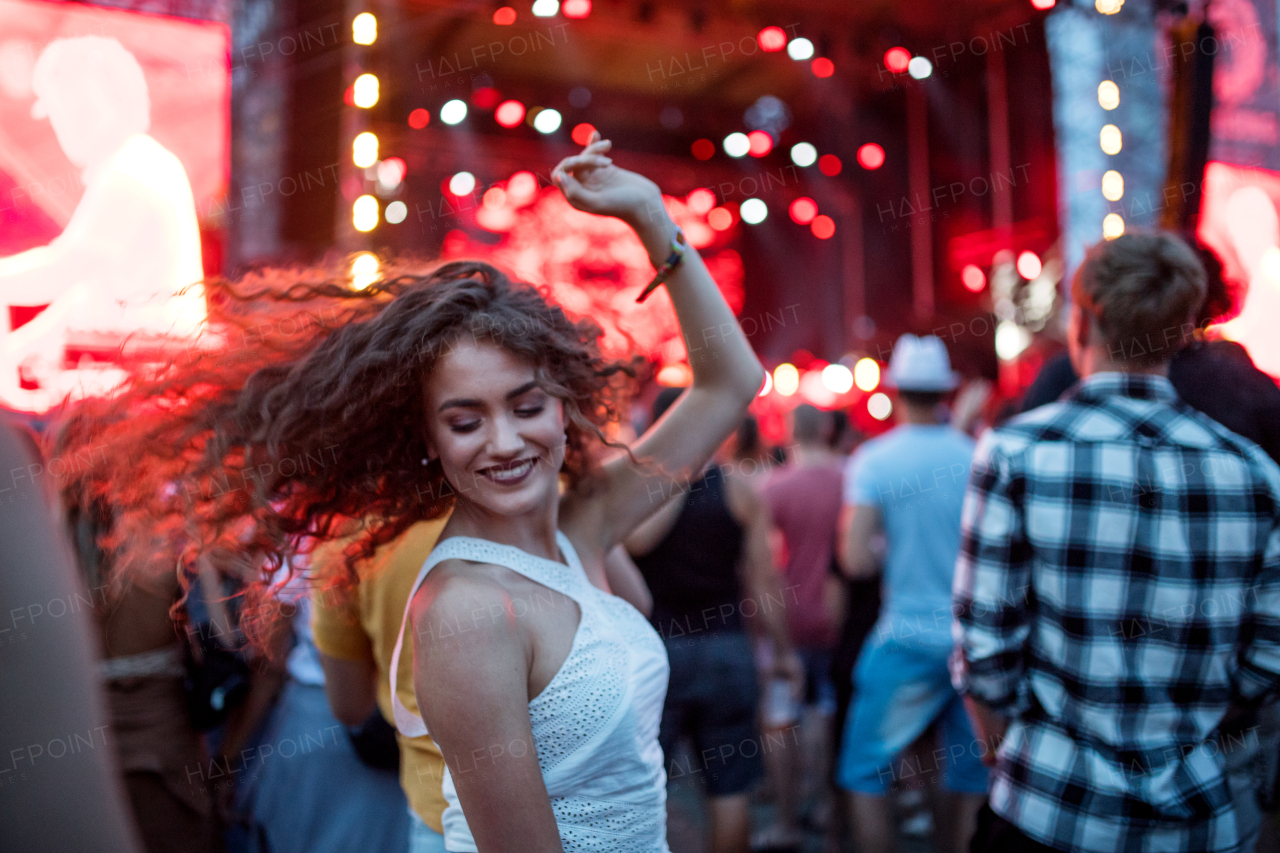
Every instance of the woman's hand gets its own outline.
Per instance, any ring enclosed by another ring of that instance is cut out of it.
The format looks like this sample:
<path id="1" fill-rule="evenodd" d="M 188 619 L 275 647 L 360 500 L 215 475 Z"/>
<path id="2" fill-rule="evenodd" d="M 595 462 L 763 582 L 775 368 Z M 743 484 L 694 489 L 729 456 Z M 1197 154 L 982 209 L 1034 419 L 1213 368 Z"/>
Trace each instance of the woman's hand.
<path id="1" fill-rule="evenodd" d="M 565 158 L 553 169 L 552 178 L 572 206 L 586 212 L 619 218 L 637 230 L 643 241 L 647 233 L 659 234 L 663 249 L 667 248 L 671 232 L 671 222 L 663 204 L 661 192 L 655 183 L 641 175 L 615 166 L 606 154 L 611 148 L 610 140 L 600 140 L 598 132 L 593 132 L 592 139 L 581 154 Z"/>

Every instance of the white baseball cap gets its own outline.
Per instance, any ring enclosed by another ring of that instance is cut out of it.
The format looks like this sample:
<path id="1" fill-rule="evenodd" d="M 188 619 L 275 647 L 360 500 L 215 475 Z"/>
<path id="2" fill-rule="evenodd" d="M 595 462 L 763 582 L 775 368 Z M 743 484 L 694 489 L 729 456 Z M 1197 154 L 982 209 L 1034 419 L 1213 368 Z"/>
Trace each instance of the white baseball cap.
<path id="1" fill-rule="evenodd" d="M 956 388 L 960 382 L 959 374 L 952 370 L 945 345 L 937 336 L 918 336 L 904 333 L 896 342 L 885 379 L 885 385 L 906 391 L 943 392 Z"/>

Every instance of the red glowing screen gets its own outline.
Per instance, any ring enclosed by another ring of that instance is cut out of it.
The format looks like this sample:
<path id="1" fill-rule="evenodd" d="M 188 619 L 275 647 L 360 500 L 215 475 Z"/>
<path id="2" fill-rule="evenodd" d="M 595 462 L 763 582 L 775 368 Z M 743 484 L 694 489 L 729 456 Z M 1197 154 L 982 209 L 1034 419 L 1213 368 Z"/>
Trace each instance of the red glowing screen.
<path id="1" fill-rule="evenodd" d="M 0 0 L 0 304 L 0 350 L 0 404 L 39 412 L 65 396 L 105 391 L 119 382 L 120 374 L 109 364 L 114 342 L 134 333 L 187 339 L 201 327 L 206 312 L 198 282 L 206 272 L 218 272 L 220 236 L 229 216 L 242 215 L 247 201 L 228 204 L 230 100 L 229 33 L 224 25 L 73 4 Z M 78 344 L 91 337 L 108 356 L 101 365 Z"/>

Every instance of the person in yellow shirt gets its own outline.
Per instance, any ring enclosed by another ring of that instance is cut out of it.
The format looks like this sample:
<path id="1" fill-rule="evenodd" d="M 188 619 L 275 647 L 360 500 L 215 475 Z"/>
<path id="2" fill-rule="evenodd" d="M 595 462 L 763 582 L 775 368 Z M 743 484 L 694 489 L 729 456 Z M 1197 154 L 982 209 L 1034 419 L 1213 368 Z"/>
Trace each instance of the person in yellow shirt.
<path id="1" fill-rule="evenodd" d="M 360 583 L 349 592 L 317 591 L 312 598 L 314 639 L 325 674 L 325 690 L 336 719 L 350 727 L 364 723 L 376 707 L 387 721 L 393 720 L 390 692 L 390 663 L 401 615 L 417 574 L 436 542 L 448 516 L 417 523 L 396 540 L 380 548 L 371 559 L 359 567 Z M 445 804 L 441 789 L 444 763 L 440 750 L 429 736 L 408 738 L 396 732 L 400 753 L 400 778 L 411 812 L 410 851 L 444 851 L 441 817 Z M 312 574 L 320 579 L 339 567 L 347 540 L 337 540 L 318 548 L 312 558 Z M 399 699 L 416 713 L 411 656 L 403 656 L 398 675 Z"/>

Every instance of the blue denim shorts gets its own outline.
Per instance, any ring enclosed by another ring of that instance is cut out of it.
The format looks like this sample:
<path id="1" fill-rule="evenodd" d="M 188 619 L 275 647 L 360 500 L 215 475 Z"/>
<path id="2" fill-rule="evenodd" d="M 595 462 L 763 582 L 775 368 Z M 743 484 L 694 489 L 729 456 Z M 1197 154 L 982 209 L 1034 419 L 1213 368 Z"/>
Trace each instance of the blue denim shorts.
<path id="1" fill-rule="evenodd" d="M 763 750 L 756 719 L 759 689 L 750 639 L 741 631 L 722 631 L 699 635 L 665 639 L 671 674 L 658 737 L 664 751 L 668 780 L 679 783 L 700 775 L 710 797 L 722 797 L 748 792 L 763 776 Z M 683 735 L 692 740 L 693 754 L 686 759 L 677 755 L 675 748 Z"/>
<path id="2" fill-rule="evenodd" d="M 962 793 L 982 794 L 987 792 L 988 772 L 980 760 L 986 746 L 976 740 L 962 700 L 952 687 L 947 665 L 948 645 L 913 642 L 890 635 L 868 637 L 854 670 L 855 694 L 847 720 L 837 770 L 838 786 L 857 793 L 880 795 L 886 793 L 893 782 L 916 778 L 941 784 L 949 790 Z M 937 720 L 939 741 L 937 748 L 912 758 L 901 754 Z"/>
<path id="3" fill-rule="evenodd" d="M 410 828 L 408 853 L 446 853 L 444 836 L 431 828 L 410 808 L 409 812 L 411 824 Z"/>

